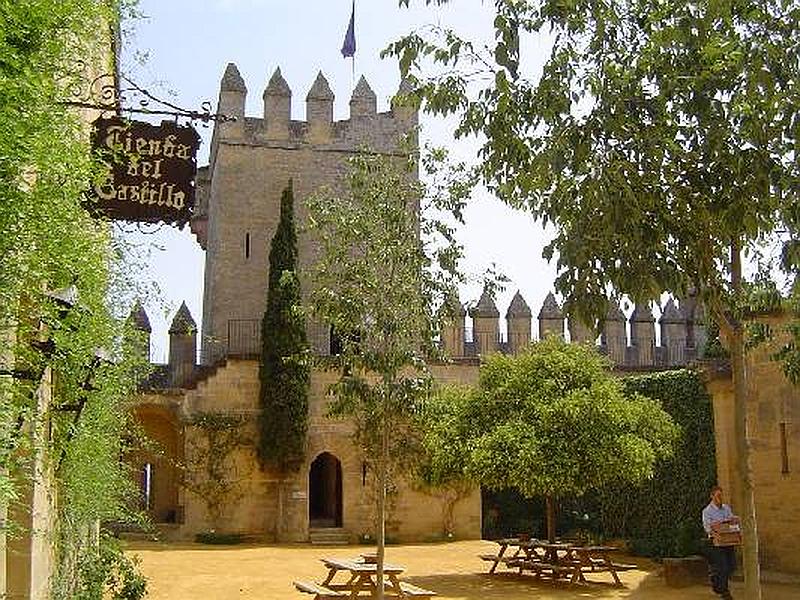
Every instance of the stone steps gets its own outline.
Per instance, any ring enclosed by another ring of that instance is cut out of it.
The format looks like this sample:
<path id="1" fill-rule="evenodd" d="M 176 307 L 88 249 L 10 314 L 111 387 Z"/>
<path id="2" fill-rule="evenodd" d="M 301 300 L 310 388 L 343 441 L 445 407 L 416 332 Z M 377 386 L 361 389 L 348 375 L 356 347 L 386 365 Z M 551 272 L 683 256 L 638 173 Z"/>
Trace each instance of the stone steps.
<path id="1" fill-rule="evenodd" d="M 309 530 L 309 539 L 311 544 L 316 545 L 347 545 L 350 543 L 349 536 L 345 530 L 341 528 L 313 528 Z"/>

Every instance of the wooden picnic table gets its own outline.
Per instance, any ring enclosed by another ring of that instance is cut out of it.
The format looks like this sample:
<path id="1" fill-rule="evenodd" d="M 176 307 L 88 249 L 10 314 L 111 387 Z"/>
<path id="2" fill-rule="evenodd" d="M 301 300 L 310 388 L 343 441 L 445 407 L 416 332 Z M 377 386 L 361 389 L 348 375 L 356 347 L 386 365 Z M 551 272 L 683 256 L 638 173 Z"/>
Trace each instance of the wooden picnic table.
<path id="1" fill-rule="evenodd" d="M 614 546 L 582 546 L 565 543 L 551 543 L 535 539 L 529 540 L 522 540 L 518 538 L 505 538 L 497 541 L 499 548 L 496 555 L 480 555 L 481 559 L 492 562 L 489 573 L 494 573 L 501 562 L 511 569 L 518 569 L 519 573 L 531 571 L 537 579 L 544 575 L 553 579 L 568 578 L 571 583 L 587 582 L 585 573 L 606 572 L 610 573 L 616 585 L 623 586 L 617 572 L 636 568 L 635 565 L 615 563 L 612 558 L 612 554 L 620 550 Z"/>
<path id="2" fill-rule="evenodd" d="M 505 538 L 495 541 L 499 546 L 498 554 L 490 554 L 480 555 L 481 559 L 492 562 L 488 573 L 495 573 L 498 565 L 503 563 L 510 567 L 513 567 L 522 560 L 539 558 L 536 547 L 538 540 L 522 540 L 518 538 Z M 505 554 L 511 548 L 516 548 L 512 554 Z"/>
<path id="3" fill-rule="evenodd" d="M 327 568 L 329 573 L 321 584 L 302 581 L 294 581 L 295 586 L 299 591 L 315 594 L 315 600 L 325 600 L 337 598 L 371 598 L 376 596 L 378 584 L 377 577 L 377 563 L 365 560 L 363 556 L 356 558 L 324 558 L 320 559 Z M 398 576 L 403 573 L 404 567 L 389 563 L 384 563 L 384 591 L 386 597 L 401 598 L 414 598 L 425 600 L 434 597 L 436 593 L 399 580 Z"/>
<path id="4" fill-rule="evenodd" d="M 611 546 L 595 545 L 593 546 L 574 546 L 571 550 L 571 555 L 580 562 L 581 568 L 581 572 L 580 581 L 586 581 L 583 573 L 606 572 L 610 573 L 616 585 L 622 587 L 623 585 L 618 575 L 620 571 L 635 569 L 636 565 L 617 563 L 614 562 L 612 554 L 618 553 L 621 549 Z"/>
<path id="5" fill-rule="evenodd" d="M 373 596 L 378 584 L 376 579 L 377 571 L 377 564 L 356 559 L 321 558 L 321 560 L 329 570 L 328 574 L 322 585 L 331 589 L 347 591 L 353 598 L 357 598 L 362 592 Z M 398 577 L 404 570 L 402 566 L 384 563 L 384 575 L 388 581 L 385 581 L 385 590 L 388 594 L 401 595 Z M 345 583 L 334 583 L 333 581 L 340 572 L 344 572 L 347 579 Z"/>

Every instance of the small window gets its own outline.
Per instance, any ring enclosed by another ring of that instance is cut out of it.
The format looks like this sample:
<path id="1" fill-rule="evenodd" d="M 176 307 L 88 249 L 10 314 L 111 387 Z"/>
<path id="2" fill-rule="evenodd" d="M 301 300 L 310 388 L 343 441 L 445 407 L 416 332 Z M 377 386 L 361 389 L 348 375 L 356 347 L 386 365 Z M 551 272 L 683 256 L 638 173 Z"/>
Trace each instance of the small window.
<path id="1" fill-rule="evenodd" d="M 245 258 L 249 260 L 250 254 L 250 235 L 248 231 L 245 236 Z"/>

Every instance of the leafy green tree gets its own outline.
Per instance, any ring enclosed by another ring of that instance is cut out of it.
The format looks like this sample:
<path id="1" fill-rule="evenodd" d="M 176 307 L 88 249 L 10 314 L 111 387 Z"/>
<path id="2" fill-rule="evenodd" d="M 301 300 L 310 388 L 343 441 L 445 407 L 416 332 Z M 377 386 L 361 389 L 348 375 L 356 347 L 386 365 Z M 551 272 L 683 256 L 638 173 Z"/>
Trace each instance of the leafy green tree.
<path id="1" fill-rule="evenodd" d="M 0 1 L 0 233 L 0 475 L 0 508 L 4 521 L 3 534 L 13 535 L 19 527 L 10 508 L 27 497 L 21 491 L 32 484 L 34 460 L 45 466 L 57 486 L 52 495 L 58 499 L 54 534 L 48 537 L 55 566 L 51 592 L 52 598 L 100 598 L 109 571 L 82 569 L 107 544 L 104 536 L 99 550 L 89 534 L 96 523 L 132 519 L 128 501 L 135 490 L 119 457 L 124 450 L 123 433 L 129 431 L 129 417 L 124 401 L 134 390 L 142 359 L 119 341 L 125 338 L 122 320 L 111 309 L 123 305 L 130 290 L 127 267 L 119 262 L 120 245 L 112 239 L 108 224 L 92 219 L 86 211 L 86 191 L 99 172 L 88 146 L 87 124 L 79 113 L 63 104 L 73 86 L 86 87 L 93 76 L 81 66 L 112 73 L 109 35 L 118 22 L 121 2 L 100 2 L 93 0 Z M 45 292 L 73 286 L 79 293 L 71 302 L 54 302 Z M 98 348 L 107 348 L 112 361 L 98 360 Z M 115 552 L 115 560 L 123 561 L 122 552 Z M 53 392 L 45 409 L 47 390 Z"/>
<path id="2" fill-rule="evenodd" d="M 747 381 L 744 366 L 745 283 L 742 272 L 742 255 L 775 240 L 777 230 L 797 232 L 800 130 L 798 126 L 800 4 L 786 0 L 767 0 L 755 4 L 741 0 L 617 0 L 610 2 L 497 0 L 494 25 L 496 44 L 488 54 L 448 30 L 427 38 L 415 32 L 389 47 L 388 53 L 399 57 L 402 73 L 415 73 L 418 91 L 431 112 L 460 114 L 459 135 L 483 134 L 481 172 L 487 185 L 509 204 L 526 209 L 538 220 L 555 226 L 556 236 L 544 253 L 547 258 L 558 257 L 559 274 L 555 285 L 587 323 L 602 315 L 609 289 L 641 301 L 656 298 L 665 290 L 682 297 L 692 288 L 697 291 L 729 344 L 735 391 L 735 430 L 744 533 L 745 576 L 748 598 L 760 599 L 758 551 L 746 422 Z M 524 50 L 532 35 L 545 36 L 553 46 L 540 74 L 532 74 Z M 422 61 L 429 59 L 447 69 L 430 77 L 420 75 Z M 796 272 L 798 255 L 795 242 L 786 243 L 784 256 Z"/>
<path id="3" fill-rule="evenodd" d="M 452 229 L 434 217 L 437 209 L 458 211 L 468 186 L 458 185 L 458 177 L 433 180 L 426 191 L 416 178 L 417 164 L 415 155 L 389 157 L 365 152 L 351 158 L 341 194 L 328 189 L 307 199 L 310 233 L 319 243 L 319 259 L 312 273 L 311 307 L 318 320 L 331 325 L 342 343 L 337 365 L 341 368 L 341 376 L 332 389 L 331 415 L 349 419 L 355 426 L 355 441 L 364 452 L 376 478 L 378 581 L 383 582 L 386 500 L 390 477 L 406 470 L 419 445 L 418 419 L 422 404 L 429 394 L 430 380 L 424 360 L 433 352 L 439 325 L 438 307 L 453 297 L 458 250 L 452 243 Z M 427 175 L 435 176 L 441 152 L 421 163 Z"/>
<path id="4" fill-rule="evenodd" d="M 421 439 L 422 451 L 416 463 L 414 473 L 418 486 L 427 492 L 441 497 L 443 512 L 442 517 L 443 535 L 447 536 L 453 533 L 455 528 L 454 513 L 456 504 L 474 490 L 475 482 L 467 476 L 464 467 L 464 456 L 468 454 L 468 442 L 463 413 L 469 393 L 467 388 L 450 386 L 438 390 L 427 401 L 420 420 L 422 433 Z"/>
<path id="5" fill-rule="evenodd" d="M 298 253 L 294 219 L 292 182 L 282 193 L 280 219 L 270 247 L 267 301 L 262 323 L 261 335 L 262 349 L 259 375 L 261 383 L 260 394 L 261 411 L 259 419 L 260 427 L 259 455 L 263 464 L 272 467 L 280 473 L 287 473 L 297 469 L 303 463 L 308 423 L 308 403 L 309 371 L 305 322 L 302 311 L 297 264 Z"/>
<path id="6" fill-rule="evenodd" d="M 460 400 L 448 402 L 456 414 L 450 426 L 456 435 L 449 434 L 448 450 L 457 454 L 432 464 L 451 477 L 461 474 L 493 490 L 516 489 L 527 498 L 546 497 L 548 539 L 555 540 L 555 514 L 558 498 L 578 496 L 613 482 L 637 482 L 652 477 L 657 460 L 670 456 L 679 430 L 659 403 L 638 394 L 626 395 L 621 381 L 608 373 L 609 362 L 588 346 L 567 343 L 556 337 L 549 337 L 516 356 L 492 355 L 482 364 L 478 386 L 465 392 Z"/>

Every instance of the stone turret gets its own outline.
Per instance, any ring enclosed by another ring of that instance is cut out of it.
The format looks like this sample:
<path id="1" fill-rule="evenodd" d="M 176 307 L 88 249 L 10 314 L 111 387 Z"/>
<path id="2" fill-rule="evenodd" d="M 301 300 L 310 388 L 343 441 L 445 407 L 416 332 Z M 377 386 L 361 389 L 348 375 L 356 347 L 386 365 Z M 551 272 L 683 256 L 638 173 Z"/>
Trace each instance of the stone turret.
<path id="1" fill-rule="evenodd" d="M 362 75 L 353 91 L 350 101 L 350 116 L 351 120 L 375 116 L 377 113 L 377 101 L 376 94 L 371 88 L 364 76 Z"/>
<path id="2" fill-rule="evenodd" d="M 695 305 L 691 323 L 692 332 L 695 346 L 695 357 L 700 358 L 704 357 L 705 348 L 707 341 L 707 333 L 706 314 L 704 304 L 698 300 Z"/>
<path id="3" fill-rule="evenodd" d="M 488 291 L 485 289 L 477 305 L 471 309 L 470 314 L 473 320 L 473 339 L 475 343 L 478 355 L 485 355 L 495 351 L 497 348 L 499 333 L 499 311 L 496 306 L 494 301 Z"/>
<path id="4" fill-rule="evenodd" d="M 466 311 L 460 301 L 455 297 L 449 307 L 443 309 L 447 312 L 442 329 L 442 343 L 443 349 L 449 357 L 456 358 L 464 356 L 465 342 L 465 323 Z"/>
<path id="5" fill-rule="evenodd" d="M 515 354 L 529 345 L 531 341 L 531 329 L 532 311 L 518 290 L 512 300 L 507 311 L 506 316 L 508 331 L 508 342 L 510 351 Z"/>
<path id="6" fill-rule="evenodd" d="M 281 140 L 288 139 L 291 108 L 291 100 L 292 92 L 282 75 L 279 66 L 271 77 L 263 94 L 264 106 L 264 117 L 266 124 L 266 135 L 268 139 Z"/>
<path id="7" fill-rule="evenodd" d="M 219 135 L 225 138 L 240 138 L 244 136 L 245 107 L 247 91 L 244 81 L 236 65 L 231 62 L 227 66 L 220 84 L 220 90 L 218 106 L 218 112 L 229 117 L 233 117 L 235 121 L 229 121 L 219 124 Z"/>
<path id="8" fill-rule="evenodd" d="M 665 305 L 660 320 L 661 344 L 665 352 L 665 360 L 667 365 L 672 366 L 685 364 L 686 359 L 685 354 L 687 339 L 687 321 L 682 309 L 670 298 Z"/>
<path id="9" fill-rule="evenodd" d="M 539 340 L 543 339 L 549 334 L 564 337 L 564 315 L 553 293 L 549 292 L 544 301 L 538 317 L 539 325 Z"/>
<path id="10" fill-rule="evenodd" d="M 595 344 L 597 336 L 593 326 L 591 327 L 586 324 L 575 315 L 571 315 L 568 319 L 568 323 L 567 324 L 571 342 L 583 344 Z"/>
<path id="11" fill-rule="evenodd" d="M 244 324 L 260 322 L 264 309 L 268 253 L 263 250 L 277 222 L 277 203 L 287 178 L 295 177 L 295 196 L 299 199 L 323 187 L 336 189 L 341 183 L 345 159 L 367 149 L 383 156 L 394 157 L 405 150 L 397 145 L 414 127 L 394 110 L 376 113 L 376 95 L 363 80 L 352 96 L 352 118 L 333 122 L 334 82 L 325 82 L 325 76 L 314 74 L 313 84 L 303 88 L 307 121 L 292 120 L 291 91 L 280 70 L 267 74 L 268 84 L 255 84 L 264 96 L 264 114 L 244 118 L 241 136 L 225 144 L 222 132 L 226 124 L 215 122 L 207 169 L 198 169 L 196 212 L 192 220 L 192 228 L 206 252 L 202 322 L 203 362 L 212 365 L 231 350 L 225 343 L 231 332 L 230 323 L 237 321 L 236 327 L 250 327 Z M 244 85 L 234 65 L 224 78 L 225 99 L 235 98 L 237 107 L 244 107 Z M 331 335 L 326 325 L 308 323 L 308 341 L 317 352 L 328 353 Z M 301 268 L 308 267 L 318 252 L 307 235 L 298 238 L 298 257 Z M 243 338 L 252 339 L 256 334 L 247 333 Z"/>
<path id="12" fill-rule="evenodd" d="M 631 348 L 633 356 L 627 361 L 629 365 L 648 366 L 654 364 L 655 330 L 654 326 L 655 322 L 649 303 L 636 305 L 630 319 L 631 333 Z"/>
<path id="13" fill-rule="evenodd" d="M 178 387 L 185 383 L 194 370 L 197 345 L 197 326 L 185 302 L 183 302 L 173 320 L 169 330 L 169 364 L 170 382 L 172 386 Z"/>
<path id="14" fill-rule="evenodd" d="M 626 319 L 624 314 L 620 308 L 618 303 L 614 301 L 609 301 L 609 308 L 605 316 L 601 338 L 601 344 L 610 360 L 615 364 L 622 365 L 625 361 L 625 354 L 627 345 L 626 324 Z"/>
<path id="15" fill-rule="evenodd" d="M 306 119 L 309 129 L 308 138 L 311 143 L 322 143 L 330 141 L 332 130 L 334 95 L 330 88 L 328 81 L 320 70 L 306 98 Z"/>
<path id="16" fill-rule="evenodd" d="M 152 329 L 147 313 L 141 303 L 137 300 L 131 310 L 128 320 L 134 328 L 141 334 L 137 342 L 142 345 L 139 349 L 140 355 L 149 362 L 150 350 L 150 345 Z"/>

